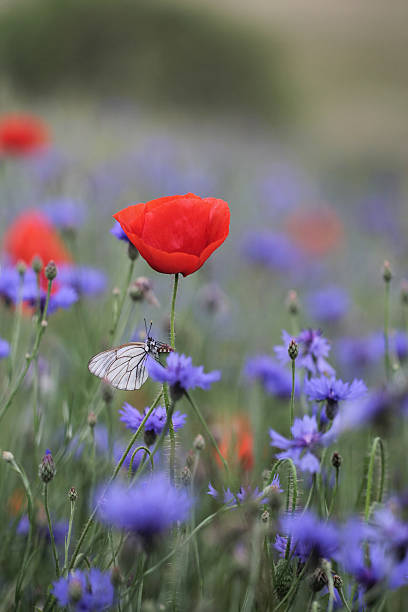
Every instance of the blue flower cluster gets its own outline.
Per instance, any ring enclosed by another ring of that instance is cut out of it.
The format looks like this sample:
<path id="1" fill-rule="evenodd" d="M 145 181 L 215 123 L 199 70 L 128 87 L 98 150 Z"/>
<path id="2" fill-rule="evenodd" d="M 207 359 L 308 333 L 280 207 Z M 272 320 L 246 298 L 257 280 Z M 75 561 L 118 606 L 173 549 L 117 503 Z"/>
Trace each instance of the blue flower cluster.
<path id="1" fill-rule="evenodd" d="M 68 606 L 77 612 L 97 612 L 109 609 L 114 605 L 114 589 L 109 572 L 103 572 L 96 568 L 92 568 L 88 571 L 76 570 L 70 573 L 67 578 L 63 577 L 53 583 L 53 587 L 52 592 L 60 606 L 64 607 Z"/>

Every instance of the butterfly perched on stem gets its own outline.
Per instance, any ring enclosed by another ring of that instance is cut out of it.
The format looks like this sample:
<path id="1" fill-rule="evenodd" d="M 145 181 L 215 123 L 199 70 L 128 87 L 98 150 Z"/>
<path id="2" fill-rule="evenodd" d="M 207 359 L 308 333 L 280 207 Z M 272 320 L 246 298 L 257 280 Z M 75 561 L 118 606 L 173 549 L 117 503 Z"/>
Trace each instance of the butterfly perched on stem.
<path id="1" fill-rule="evenodd" d="M 150 336 L 152 322 L 148 330 L 145 321 L 146 333 L 145 341 L 133 342 L 127 343 L 107 350 L 97 354 L 91 358 L 88 364 L 88 368 L 92 374 L 97 376 L 117 389 L 130 391 L 139 389 L 148 378 L 148 374 L 146 366 L 146 361 L 149 355 L 158 361 L 160 353 L 168 353 L 174 350 L 171 346 L 156 340 Z"/>

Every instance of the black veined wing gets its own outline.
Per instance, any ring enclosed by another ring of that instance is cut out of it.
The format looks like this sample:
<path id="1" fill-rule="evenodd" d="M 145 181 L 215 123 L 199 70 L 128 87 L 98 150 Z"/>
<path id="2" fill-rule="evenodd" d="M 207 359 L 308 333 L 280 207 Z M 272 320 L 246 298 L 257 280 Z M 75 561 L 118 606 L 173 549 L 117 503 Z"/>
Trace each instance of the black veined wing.
<path id="1" fill-rule="evenodd" d="M 126 390 L 137 390 L 142 386 L 148 377 L 148 373 L 145 366 L 147 357 L 150 352 L 145 342 L 131 342 L 99 353 L 90 359 L 88 366 L 91 373 L 103 379 L 117 389 Z"/>

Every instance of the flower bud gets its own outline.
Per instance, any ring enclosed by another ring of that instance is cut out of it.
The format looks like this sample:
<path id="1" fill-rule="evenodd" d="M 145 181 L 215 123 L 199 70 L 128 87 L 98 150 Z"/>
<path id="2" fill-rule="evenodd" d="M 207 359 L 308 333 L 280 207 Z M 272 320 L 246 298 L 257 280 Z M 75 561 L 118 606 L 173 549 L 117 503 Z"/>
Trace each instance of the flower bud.
<path id="1" fill-rule="evenodd" d="M 333 577 L 333 583 L 335 588 L 337 589 L 341 589 L 343 585 L 343 581 L 341 577 L 337 574 L 334 574 Z"/>
<path id="2" fill-rule="evenodd" d="M 328 579 L 326 573 L 322 568 L 318 567 L 311 575 L 309 578 L 309 585 L 313 592 L 317 592 L 324 588 L 328 583 Z"/>
<path id="3" fill-rule="evenodd" d="M 120 289 L 118 287 L 114 287 L 112 291 L 112 295 L 115 297 L 118 297 L 120 294 Z"/>
<path id="4" fill-rule="evenodd" d="M 184 486 L 189 486 L 191 483 L 192 478 L 192 474 L 190 470 L 186 465 L 182 470 L 181 473 L 181 481 Z"/>
<path id="5" fill-rule="evenodd" d="M 104 384 L 102 388 L 102 398 L 105 404 L 110 405 L 113 400 L 113 396 L 114 398 L 113 392 L 110 386 L 106 384 Z"/>
<path id="6" fill-rule="evenodd" d="M 131 261 L 135 261 L 138 258 L 139 254 L 138 250 L 136 248 L 133 244 L 129 242 L 128 247 L 128 256 Z"/>
<path id="7" fill-rule="evenodd" d="M 45 269 L 45 276 L 47 280 L 52 281 L 56 278 L 57 274 L 57 268 L 55 262 L 51 259 L 46 266 Z"/>
<path id="8" fill-rule="evenodd" d="M 25 262 L 21 260 L 17 262 L 17 270 L 20 276 L 23 277 L 26 271 L 27 267 Z"/>
<path id="9" fill-rule="evenodd" d="M 180 400 L 183 396 L 185 391 L 184 390 L 178 382 L 174 385 L 170 386 L 170 395 L 173 402 L 176 402 Z"/>
<path id="10" fill-rule="evenodd" d="M 339 406 L 338 407 L 338 402 L 339 401 L 328 398 L 330 399 L 327 399 L 325 411 L 326 415 L 329 420 L 333 420 L 336 416 L 338 414 L 338 410 Z"/>
<path id="11" fill-rule="evenodd" d="M 11 452 L 7 451 L 2 451 L 2 456 L 3 460 L 9 463 L 10 463 L 14 461 L 14 456 Z"/>
<path id="12" fill-rule="evenodd" d="M 286 300 L 286 306 L 288 310 L 288 312 L 292 315 L 297 315 L 299 311 L 299 304 L 297 292 L 293 290 L 291 290 L 288 294 Z"/>
<path id="13" fill-rule="evenodd" d="M 41 271 L 43 267 L 43 263 L 40 257 L 39 256 L 35 256 L 32 261 L 32 268 L 35 273 L 35 274 L 39 274 Z"/>
<path id="14" fill-rule="evenodd" d="M 144 441 L 146 445 L 147 446 L 151 446 L 155 443 L 157 436 L 156 432 L 153 430 L 145 430 L 144 435 Z"/>
<path id="15" fill-rule="evenodd" d="M 194 463 L 194 454 L 192 450 L 190 450 L 187 455 L 186 458 L 186 468 L 187 466 L 190 470 L 193 467 Z"/>
<path id="16" fill-rule="evenodd" d="M 120 569 L 117 565 L 112 568 L 111 575 L 111 582 L 114 588 L 118 588 L 123 582 L 123 578 L 121 574 Z"/>
<path id="17" fill-rule="evenodd" d="M 334 452 L 331 459 L 332 466 L 337 469 L 339 469 L 342 463 L 342 457 L 338 452 Z"/>
<path id="18" fill-rule="evenodd" d="M 193 445 L 194 449 L 199 452 L 205 449 L 205 442 L 204 437 L 200 434 L 198 434 L 194 440 Z"/>
<path id="19" fill-rule="evenodd" d="M 88 416 L 88 424 L 90 428 L 94 428 L 96 426 L 97 422 L 97 418 L 96 414 L 92 411 L 91 411 Z"/>
<path id="20" fill-rule="evenodd" d="M 389 283 L 391 281 L 392 277 L 392 273 L 389 261 L 387 260 L 384 261 L 382 272 L 383 278 L 383 280 L 387 283 Z"/>
<path id="21" fill-rule="evenodd" d="M 75 603 L 79 602 L 82 597 L 83 593 L 82 585 L 79 579 L 75 577 L 74 577 L 70 580 L 68 588 L 68 595 L 70 603 Z"/>
<path id="22" fill-rule="evenodd" d="M 407 306 L 408 304 L 408 281 L 404 279 L 404 280 L 401 281 L 400 292 L 401 303 Z"/>
<path id="23" fill-rule="evenodd" d="M 288 351 L 289 356 L 293 362 L 298 356 L 299 352 L 299 346 L 297 342 L 293 339 L 292 338 L 289 344 Z"/>
<path id="24" fill-rule="evenodd" d="M 45 483 L 50 482 L 54 477 L 56 473 L 56 470 L 53 458 L 50 450 L 47 449 L 45 454 L 43 457 L 41 462 L 39 466 L 39 476 L 41 480 Z"/>
<path id="25" fill-rule="evenodd" d="M 77 490 L 73 487 L 71 487 L 68 493 L 68 498 L 70 502 L 76 502 L 78 495 Z"/>
<path id="26" fill-rule="evenodd" d="M 266 510 L 262 513 L 261 518 L 262 522 L 264 523 L 268 523 L 270 515 L 268 511 Z"/>

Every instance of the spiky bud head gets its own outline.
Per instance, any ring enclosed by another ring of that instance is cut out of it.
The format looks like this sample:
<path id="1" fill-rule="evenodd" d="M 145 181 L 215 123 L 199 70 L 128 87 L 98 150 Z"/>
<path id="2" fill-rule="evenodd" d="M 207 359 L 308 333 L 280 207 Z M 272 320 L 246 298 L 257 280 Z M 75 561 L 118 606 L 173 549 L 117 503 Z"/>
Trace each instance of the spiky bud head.
<path id="1" fill-rule="evenodd" d="M 298 356 L 299 352 L 299 346 L 297 342 L 293 339 L 291 339 L 288 348 L 288 353 L 291 360 L 295 360 Z"/>
<path id="2" fill-rule="evenodd" d="M 185 391 L 178 382 L 174 385 L 170 385 L 170 395 L 173 402 L 176 402 L 180 400 L 183 396 L 185 392 Z"/>
<path id="3" fill-rule="evenodd" d="M 268 523 L 270 516 L 269 512 L 266 510 L 262 513 L 261 518 L 262 522 L 266 524 L 267 523 Z"/>
<path id="4" fill-rule="evenodd" d="M 46 453 L 45 453 L 39 466 L 39 476 L 41 480 L 45 483 L 49 482 L 55 477 L 56 471 L 55 464 L 50 450 L 47 449 Z"/>
<path id="5" fill-rule="evenodd" d="M 96 414 L 92 411 L 91 411 L 88 416 L 88 424 L 90 428 L 94 428 L 96 426 L 97 422 L 97 418 Z"/>
<path id="6" fill-rule="evenodd" d="M 139 252 L 137 249 L 133 244 L 129 242 L 128 247 L 128 256 L 131 261 L 135 261 L 138 257 L 139 256 Z"/>
<path id="7" fill-rule="evenodd" d="M 45 268 L 45 276 L 47 280 L 52 281 L 56 278 L 57 274 L 57 267 L 54 261 L 50 260 L 47 264 Z"/>
<path id="8" fill-rule="evenodd" d="M 333 577 L 333 583 L 335 588 L 337 589 L 341 589 L 343 586 L 343 581 L 341 577 L 337 574 L 334 574 Z"/>
<path id="9" fill-rule="evenodd" d="M 26 263 L 24 261 L 20 260 L 19 260 L 16 267 L 18 272 L 21 277 L 24 277 L 27 267 Z"/>
<path id="10" fill-rule="evenodd" d="M 204 450 L 205 446 L 205 442 L 204 437 L 200 434 L 198 434 L 194 440 L 193 445 L 194 449 L 199 452 Z"/>
<path id="11" fill-rule="evenodd" d="M 383 280 L 387 283 L 389 283 L 391 281 L 392 277 L 392 273 L 390 263 L 388 260 L 385 260 L 383 266 L 382 270 Z"/>
<path id="12" fill-rule="evenodd" d="M 337 469 L 339 469 L 341 465 L 343 460 L 341 455 L 337 452 L 334 452 L 331 459 L 332 466 Z"/>
<path id="13" fill-rule="evenodd" d="M 144 441 L 146 445 L 147 446 L 151 446 L 155 443 L 157 436 L 156 432 L 153 430 L 145 430 L 144 433 Z"/>
<path id="14" fill-rule="evenodd" d="M 328 584 L 328 580 L 326 572 L 319 566 L 311 575 L 308 582 L 310 587 L 314 592 L 318 592 L 324 588 Z"/>
<path id="15" fill-rule="evenodd" d="M 187 467 L 191 470 L 194 464 L 194 458 L 195 456 L 193 451 L 191 450 L 190 450 L 187 455 L 186 458 L 186 467 Z"/>
<path id="16" fill-rule="evenodd" d="M 32 261 L 32 268 L 35 273 L 35 274 L 39 274 L 43 268 L 43 263 L 42 259 L 38 256 L 35 256 Z"/>
<path id="17" fill-rule="evenodd" d="M 3 460 L 9 463 L 13 462 L 14 460 L 14 455 L 9 451 L 2 451 L 2 456 Z"/>
<path id="18" fill-rule="evenodd" d="M 76 502 L 78 495 L 77 490 L 73 487 L 71 487 L 68 493 L 68 498 L 70 502 Z"/>
<path id="19" fill-rule="evenodd" d="M 294 290 L 290 290 L 287 296 L 286 301 L 286 306 L 287 308 L 289 313 L 293 315 L 297 315 L 299 312 L 300 307 L 297 292 Z"/>
<path id="20" fill-rule="evenodd" d="M 181 481 L 184 486 L 190 486 L 192 479 L 192 474 L 190 470 L 186 465 L 182 470 L 181 473 Z"/>
<path id="21" fill-rule="evenodd" d="M 110 386 L 106 384 L 104 384 L 102 388 L 102 398 L 105 404 L 109 405 L 113 401 L 114 395 L 112 390 Z"/>

